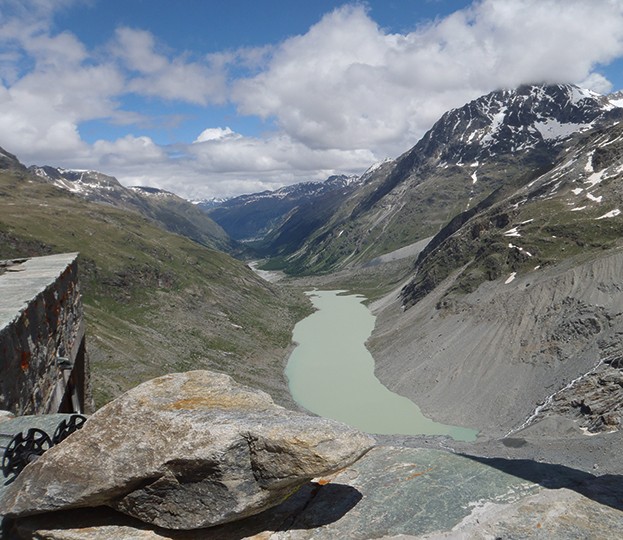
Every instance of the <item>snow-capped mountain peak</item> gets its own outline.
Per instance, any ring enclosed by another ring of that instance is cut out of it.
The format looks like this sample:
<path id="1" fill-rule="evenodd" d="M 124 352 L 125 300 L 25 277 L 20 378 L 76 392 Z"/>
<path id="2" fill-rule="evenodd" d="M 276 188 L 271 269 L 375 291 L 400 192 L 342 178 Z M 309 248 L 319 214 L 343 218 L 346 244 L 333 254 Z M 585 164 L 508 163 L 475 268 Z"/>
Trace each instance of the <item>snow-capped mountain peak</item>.
<path id="1" fill-rule="evenodd" d="M 33 166 L 29 168 L 34 174 L 60 188 L 78 194 L 86 196 L 90 194 L 123 189 L 121 185 L 114 177 L 106 175 L 97 171 L 88 170 L 65 169 L 46 166 Z"/>
<path id="2" fill-rule="evenodd" d="M 514 90 L 498 90 L 474 100 L 462 107 L 447 112 L 442 117 L 424 137 L 418 146 L 425 150 L 427 155 L 436 158 L 442 166 L 449 164 L 458 165 L 468 164 L 496 155 L 520 152 L 537 148 L 555 146 L 572 135 L 590 129 L 616 109 L 622 112 L 623 97 L 606 96 L 569 84 L 553 85 L 526 85 Z"/>

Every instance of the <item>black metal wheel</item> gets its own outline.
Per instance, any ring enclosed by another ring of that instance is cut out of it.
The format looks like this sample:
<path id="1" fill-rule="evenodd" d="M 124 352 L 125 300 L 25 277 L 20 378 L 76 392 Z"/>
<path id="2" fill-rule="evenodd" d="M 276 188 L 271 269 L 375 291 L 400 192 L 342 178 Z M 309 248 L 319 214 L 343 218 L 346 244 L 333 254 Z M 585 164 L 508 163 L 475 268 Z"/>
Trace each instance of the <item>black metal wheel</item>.
<path id="1" fill-rule="evenodd" d="M 55 430 L 52 440 L 54 445 L 58 444 L 70 435 L 81 428 L 86 421 L 86 417 L 82 415 L 78 414 L 74 414 L 67 420 L 62 420 Z"/>
<path id="2" fill-rule="evenodd" d="M 46 432 L 37 428 L 30 428 L 25 435 L 22 432 L 15 435 L 5 450 L 2 462 L 2 470 L 5 478 L 9 478 L 12 482 L 28 464 L 40 456 L 53 445 L 52 441 Z"/>

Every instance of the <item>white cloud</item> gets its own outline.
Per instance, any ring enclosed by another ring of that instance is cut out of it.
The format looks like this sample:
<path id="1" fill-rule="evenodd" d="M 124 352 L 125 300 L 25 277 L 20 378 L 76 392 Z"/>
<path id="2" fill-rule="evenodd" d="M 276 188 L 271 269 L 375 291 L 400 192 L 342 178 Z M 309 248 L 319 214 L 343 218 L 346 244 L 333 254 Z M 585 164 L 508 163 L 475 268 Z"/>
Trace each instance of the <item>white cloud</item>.
<path id="1" fill-rule="evenodd" d="M 202 105 L 213 103 L 222 104 L 225 100 L 227 83 L 226 74 L 221 63 L 212 63 L 209 57 L 202 62 L 192 62 L 180 55 L 171 59 L 156 50 L 157 44 L 152 34 L 145 31 L 127 28 L 119 28 L 116 33 L 116 38 L 110 48 L 131 73 L 127 88 L 132 92 L 146 96 L 154 96 L 169 100 L 177 100 Z"/>
<path id="2" fill-rule="evenodd" d="M 219 128 L 207 128 L 198 136 L 194 142 L 195 143 L 210 141 L 218 141 L 230 138 L 240 138 L 240 135 L 232 131 L 230 127 L 223 128 L 217 127 Z"/>
<path id="3" fill-rule="evenodd" d="M 297 171 L 315 175 L 319 170 L 346 170 L 366 168 L 374 159 L 373 153 L 366 150 L 313 149 L 299 142 L 294 141 L 286 135 L 278 135 L 261 138 L 255 138 L 236 136 L 233 132 L 227 136 L 219 139 L 210 139 L 195 144 L 187 150 L 203 168 L 214 173 L 236 173 L 240 175 L 253 171 L 254 174 L 269 173 L 286 173 L 290 171 Z"/>
<path id="4" fill-rule="evenodd" d="M 613 0 L 482 0 L 465 9 L 417 28 L 409 34 L 390 34 L 380 27 L 361 5 L 348 5 L 326 15 L 306 33 L 274 45 L 198 55 L 173 50 L 145 29 L 121 27 L 111 37 L 104 55 L 89 49 L 71 32 L 53 32 L 54 9 L 71 7 L 72 0 L 0 0 L 0 144 L 26 162 L 97 169 L 118 177 L 123 183 L 153 185 L 190 196 L 236 194 L 311 179 L 320 179 L 337 172 L 362 171 L 380 158 L 394 157 L 410 148 L 445 111 L 492 90 L 528 82 L 578 82 L 600 92 L 608 92 L 613 85 L 598 68 L 623 55 L 623 1 Z M 120 104 L 130 92 L 133 97 L 164 101 L 170 107 L 178 103 L 208 108 L 214 104 L 233 103 L 241 115 L 260 116 L 276 127 L 272 133 L 250 137 L 210 122 L 188 139 L 171 146 L 160 146 L 142 130 L 151 120 L 135 110 L 124 110 Z M 79 133 L 83 123 L 97 118 L 126 126 L 128 135 L 87 145 Z"/>
<path id="5" fill-rule="evenodd" d="M 602 75 L 598 73 L 592 72 L 583 80 L 578 83 L 580 87 L 589 89 L 595 92 L 602 94 L 607 94 L 611 92 L 613 88 L 613 84 L 607 78 Z"/>
<path id="6" fill-rule="evenodd" d="M 162 148 L 157 145 L 148 137 L 143 136 L 137 137 L 129 135 L 114 141 L 99 140 L 94 143 L 93 148 L 97 161 L 115 168 L 132 165 L 144 165 L 148 167 L 161 164 L 165 159 L 166 155 Z"/>
<path id="7" fill-rule="evenodd" d="M 129 69 L 144 74 L 152 74 L 166 69 L 168 64 L 167 59 L 162 55 L 156 53 L 155 48 L 156 44 L 153 36 L 150 32 L 132 29 L 123 27 L 116 30 L 116 39 L 111 45 L 111 49 L 114 54 L 124 62 Z"/>
<path id="8" fill-rule="evenodd" d="M 374 156 L 368 151 L 313 150 L 282 135 L 259 138 L 244 137 L 230 130 L 215 127 L 212 135 L 225 135 L 189 145 L 182 144 L 166 148 L 162 154 L 156 150 L 162 150 L 145 137 L 141 142 L 130 138 L 112 143 L 96 142 L 97 157 L 96 163 L 106 163 L 106 172 L 118 177 L 125 185 L 144 185 L 163 188 L 189 197 L 199 198 L 209 196 L 234 195 L 277 188 L 300 181 L 323 180 L 333 174 L 354 173 L 368 167 Z M 132 156 L 132 160 L 123 157 Z"/>
<path id="9" fill-rule="evenodd" d="M 346 6 L 327 15 L 306 34 L 287 40 L 274 52 L 266 69 L 256 76 L 237 82 L 233 94 L 242 113 L 275 118 L 279 126 L 293 138 L 315 148 L 369 148 L 379 155 L 387 153 L 395 155 L 413 144 L 444 111 L 499 87 L 512 87 L 527 82 L 586 82 L 595 88 L 606 89 L 609 81 L 592 70 L 596 63 L 607 63 L 623 52 L 623 3 L 604 0 L 590 3 L 577 0 L 484 0 L 406 35 L 387 34 L 372 21 L 362 6 Z"/>

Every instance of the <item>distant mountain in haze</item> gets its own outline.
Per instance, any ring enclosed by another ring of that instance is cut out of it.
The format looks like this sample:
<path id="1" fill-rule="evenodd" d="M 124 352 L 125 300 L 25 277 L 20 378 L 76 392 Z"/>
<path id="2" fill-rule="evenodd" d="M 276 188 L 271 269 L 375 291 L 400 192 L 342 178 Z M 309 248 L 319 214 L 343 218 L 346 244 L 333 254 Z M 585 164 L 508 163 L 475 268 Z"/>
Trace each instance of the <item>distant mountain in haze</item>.
<path id="1" fill-rule="evenodd" d="M 277 190 L 245 195 L 219 201 L 212 200 L 199 202 L 197 206 L 205 210 L 213 220 L 221 226 L 233 239 L 243 241 L 259 241 L 276 232 L 289 219 L 303 208 L 313 205 L 318 209 L 322 207 L 335 205 L 349 196 L 356 188 L 359 183 L 358 177 L 337 175 L 320 182 L 305 182 L 292 185 Z"/>

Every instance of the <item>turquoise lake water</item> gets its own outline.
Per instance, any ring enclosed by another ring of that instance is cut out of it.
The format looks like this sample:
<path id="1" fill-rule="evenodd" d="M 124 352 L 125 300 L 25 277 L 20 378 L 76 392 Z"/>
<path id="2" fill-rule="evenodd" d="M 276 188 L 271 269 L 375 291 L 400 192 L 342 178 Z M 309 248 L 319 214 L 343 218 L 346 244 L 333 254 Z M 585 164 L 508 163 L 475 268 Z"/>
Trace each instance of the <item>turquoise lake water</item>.
<path id="1" fill-rule="evenodd" d="M 362 302 L 366 299 L 359 295 L 342 295 L 343 291 L 314 291 L 308 293 L 317 311 L 298 323 L 294 330 L 293 340 L 297 345 L 290 357 L 285 371 L 293 398 L 303 407 L 321 416 L 341 421 L 368 433 L 389 434 L 401 434 L 448 435 L 458 440 L 470 441 L 475 440 L 477 431 L 438 423 L 424 417 L 415 403 L 388 390 L 374 375 L 374 360 L 364 344 L 373 330 L 375 318 Z"/>

